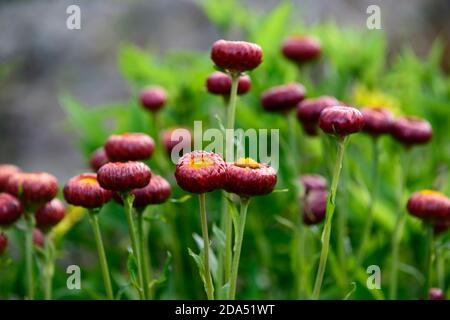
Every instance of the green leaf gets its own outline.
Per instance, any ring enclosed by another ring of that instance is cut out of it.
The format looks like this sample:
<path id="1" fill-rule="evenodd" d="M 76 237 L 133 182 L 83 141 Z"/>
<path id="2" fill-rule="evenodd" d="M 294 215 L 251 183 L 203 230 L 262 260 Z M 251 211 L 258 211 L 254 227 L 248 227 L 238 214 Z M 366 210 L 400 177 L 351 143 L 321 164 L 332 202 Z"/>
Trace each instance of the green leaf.
<path id="1" fill-rule="evenodd" d="M 130 276 L 130 281 L 133 286 L 138 289 L 139 289 L 139 285 L 137 279 L 138 278 L 137 276 L 138 272 L 136 259 L 131 249 L 129 249 L 128 252 L 127 269 Z"/>
<path id="2" fill-rule="evenodd" d="M 171 253 L 167 250 L 167 257 L 164 264 L 162 272 L 158 278 L 154 279 L 149 283 L 149 287 L 150 289 L 156 285 L 160 285 L 168 281 L 169 278 L 171 274 L 171 267 L 173 258 Z"/>
<path id="3" fill-rule="evenodd" d="M 189 254 L 194 260 L 197 266 L 200 277 L 204 285 L 205 290 L 206 292 L 207 287 L 205 275 L 205 267 L 204 265 L 202 256 L 198 254 L 196 254 L 189 248 L 188 247 L 188 252 Z"/>
<path id="4" fill-rule="evenodd" d="M 192 197 L 192 195 L 185 195 L 180 198 L 171 198 L 170 201 L 172 203 L 176 203 L 178 204 L 183 203 L 191 199 Z"/>

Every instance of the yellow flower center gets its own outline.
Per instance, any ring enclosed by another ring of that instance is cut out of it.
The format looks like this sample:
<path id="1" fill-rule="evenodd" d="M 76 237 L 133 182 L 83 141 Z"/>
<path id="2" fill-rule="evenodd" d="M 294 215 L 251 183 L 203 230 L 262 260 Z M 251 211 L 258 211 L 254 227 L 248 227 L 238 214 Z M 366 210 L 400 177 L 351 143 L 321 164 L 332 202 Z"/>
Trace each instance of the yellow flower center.
<path id="1" fill-rule="evenodd" d="M 261 167 L 261 166 L 258 162 L 253 159 L 249 157 L 245 158 L 242 158 L 238 159 L 235 163 L 235 165 L 239 167 L 246 168 L 257 169 Z"/>
<path id="2" fill-rule="evenodd" d="M 191 159 L 189 165 L 190 167 L 196 169 L 214 165 L 214 160 L 208 157 L 195 157 Z"/>
<path id="3" fill-rule="evenodd" d="M 79 182 L 85 184 L 96 184 L 98 183 L 96 178 L 92 177 L 85 177 L 81 179 L 80 178 Z"/>
<path id="4" fill-rule="evenodd" d="M 446 197 L 444 196 L 446 195 L 441 192 L 433 190 L 427 189 L 426 189 L 419 192 L 423 195 L 431 195 L 442 196 Z"/>

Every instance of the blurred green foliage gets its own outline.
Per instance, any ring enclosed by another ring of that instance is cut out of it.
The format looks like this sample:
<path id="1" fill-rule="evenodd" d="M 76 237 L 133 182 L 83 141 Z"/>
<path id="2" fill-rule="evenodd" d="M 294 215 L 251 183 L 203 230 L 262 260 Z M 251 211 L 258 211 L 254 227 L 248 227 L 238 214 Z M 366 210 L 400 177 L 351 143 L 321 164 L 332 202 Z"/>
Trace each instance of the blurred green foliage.
<path id="1" fill-rule="evenodd" d="M 223 38 L 238 33 L 245 40 L 257 43 L 264 49 L 263 64 L 251 73 L 252 91 L 238 100 L 236 128 L 280 128 L 280 163 L 278 189 L 292 188 L 296 178 L 292 176 L 292 157 L 287 141 L 287 119 L 284 115 L 262 113 L 259 101 L 261 92 L 272 86 L 298 80 L 307 87 L 308 96 L 333 95 L 343 101 L 358 105 L 384 105 L 397 114 L 416 115 L 427 119 L 433 124 L 434 137 L 428 145 L 415 148 L 409 154 L 411 164 L 408 177 L 408 192 L 428 188 L 437 188 L 450 195 L 448 173 L 450 162 L 450 78 L 439 68 L 444 46 L 437 39 L 425 59 L 419 58 L 408 46 L 388 59 L 386 36 L 383 31 L 344 28 L 332 22 L 306 26 L 292 16 L 293 6 L 286 0 L 266 14 L 251 11 L 238 1 L 199 0 L 199 4 Z M 203 127 L 219 127 L 216 115 L 223 119 L 224 109 L 223 100 L 207 93 L 204 86 L 206 78 L 214 69 L 208 52 L 174 51 L 161 56 L 125 42 L 118 53 L 118 66 L 131 91 L 127 101 L 98 106 L 86 106 L 67 93 L 60 100 L 67 113 L 67 122 L 77 131 L 79 147 L 87 157 L 105 142 L 107 135 L 129 131 L 139 131 L 151 133 L 157 142 L 157 154 L 149 163 L 153 171 L 166 177 L 174 187 L 173 199 L 181 199 L 185 194 L 176 185 L 173 175 L 174 165 L 166 156 L 167 166 L 154 159 L 165 157 L 149 114 L 139 106 L 137 97 L 140 89 L 149 84 L 162 85 L 169 93 L 170 100 L 160 117 L 160 127 L 167 128 L 176 126 L 193 127 L 193 120 L 203 120 Z M 354 253 L 359 243 L 370 197 L 372 157 L 371 139 L 362 133 L 352 136 L 345 158 L 344 172 L 338 195 L 337 215 L 345 214 L 348 222 L 346 239 L 347 275 L 345 279 L 337 257 L 335 238 L 332 239 L 332 252 L 326 272 L 322 298 L 379 299 L 386 297 L 390 264 L 390 243 L 395 217 L 401 209 L 397 205 L 398 175 L 404 148 L 389 137 L 381 137 L 381 187 L 375 209 L 375 223 L 363 266 L 379 265 L 382 271 L 382 290 L 367 290 L 365 269 L 354 269 Z M 281 192 L 254 199 L 250 207 L 241 263 L 238 299 L 296 299 L 294 284 L 295 272 L 292 267 L 293 238 L 298 207 L 293 192 Z M 163 280 L 155 284 L 157 298 L 205 298 L 195 263 L 187 249 L 198 250 L 193 233 L 200 233 L 197 198 L 193 197 L 147 209 L 151 218 L 150 248 L 155 279 L 164 274 Z M 97 298 L 103 293 L 100 272 L 88 223 L 84 220 L 69 231 L 61 245 L 61 257 L 55 280 L 56 298 Z M 116 291 L 120 290 L 122 298 L 136 298 L 128 286 L 126 261 L 127 253 L 126 224 L 122 208 L 112 202 L 102 210 L 100 218 Z M 421 272 L 424 258 L 424 232 L 418 220 L 408 217 L 401 247 L 400 298 L 417 299 L 424 278 Z M 307 137 L 298 125 L 299 156 L 301 173 L 319 173 L 329 177 L 329 166 L 335 155 L 332 140 Z M 294 34 L 313 34 L 321 40 L 324 54 L 318 62 L 299 69 L 282 57 L 280 46 L 285 37 Z M 309 282 L 313 282 L 320 248 L 321 225 L 308 229 Z M 82 269 L 83 289 L 77 293 L 65 289 L 66 274 L 63 267 L 69 264 L 78 264 Z M 7 296 L 8 292 L 23 292 L 22 280 L 16 281 L 22 273 L 14 268 L 8 268 L 8 274 L 0 289 L 0 296 Z M 219 225 L 220 191 L 207 195 L 210 225 Z M 442 256 L 449 258 L 449 233 L 441 237 Z M 446 282 L 450 281 L 449 267 L 444 274 Z M 168 251 L 172 257 L 170 264 L 165 264 Z M 321 140 L 330 147 L 323 150 Z M 217 236 L 213 246 L 217 248 Z"/>

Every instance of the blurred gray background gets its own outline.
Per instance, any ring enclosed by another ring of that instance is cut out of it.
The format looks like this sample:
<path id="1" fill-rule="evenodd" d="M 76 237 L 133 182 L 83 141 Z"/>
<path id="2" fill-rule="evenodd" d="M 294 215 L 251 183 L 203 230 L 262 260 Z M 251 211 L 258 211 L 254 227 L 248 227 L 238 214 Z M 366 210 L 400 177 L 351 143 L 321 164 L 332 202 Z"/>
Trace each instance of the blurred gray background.
<path id="1" fill-rule="evenodd" d="M 204 15 L 195 0 L 87 0 L 83 1 L 51 0 L 0 0 L 0 163 L 15 163 L 27 171 L 42 170 L 52 172 L 63 181 L 86 166 L 75 145 L 76 136 L 64 123 L 65 115 L 58 102 L 59 95 L 67 91 L 86 104 L 100 104 L 126 99 L 129 93 L 117 70 L 117 49 L 121 43 L 130 42 L 162 52 L 179 48 L 207 50 L 219 35 Z M 443 62 L 448 72 L 450 32 L 450 0 L 386 0 L 382 1 L 340 0 L 295 0 L 296 8 L 295 14 L 308 23 L 331 19 L 342 25 L 365 28 L 367 15 L 365 10 L 371 3 L 381 6 L 383 28 L 389 37 L 389 50 L 394 51 L 405 45 L 411 45 L 419 55 L 424 55 L 428 50 L 433 39 L 439 34 L 446 43 L 446 57 Z M 66 7 L 72 4 L 81 6 L 82 30 L 68 30 L 66 26 Z M 244 1 L 256 10 L 264 11 L 271 10 L 279 1 Z"/>

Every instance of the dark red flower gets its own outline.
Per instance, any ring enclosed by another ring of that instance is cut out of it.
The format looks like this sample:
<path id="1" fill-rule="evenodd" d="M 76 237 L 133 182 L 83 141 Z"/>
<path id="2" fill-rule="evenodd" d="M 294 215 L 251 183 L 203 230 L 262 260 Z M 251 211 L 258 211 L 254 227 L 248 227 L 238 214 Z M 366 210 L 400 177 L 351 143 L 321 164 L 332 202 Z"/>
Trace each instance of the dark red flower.
<path id="1" fill-rule="evenodd" d="M 51 174 L 43 172 L 39 172 L 35 173 L 17 173 L 12 175 L 8 180 L 6 191 L 27 203 L 44 203 L 50 201 L 56 196 L 58 189 L 58 183 L 56 178 Z"/>
<path id="2" fill-rule="evenodd" d="M 317 135 L 317 131 L 319 119 L 321 113 L 324 109 L 328 107 L 340 105 L 340 102 L 336 98 L 329 96 L 321 96 L 316 98 L 306 99 L 300 102 L 297 106 L 297 118 L 301 123 L 305 132 L 309 135 Z"/>
<path id="3" fill-rule="evenodd" d="M 242 41 L 234 41 L 218 40 L 213 45 L 211 51 L 211 58 L 216 65 L 221 68 L 233 72 L 242 72 L 252 70 L 259 66 L 262 61 L 262 48 L 256 44 Z"/>
<path id="4" fill-rule="evenodd" d="M 37 227 L 44 230 L 52 227 L 56 225 L 64 218 L 65 214 L 65 208 L 63 203 L 58 199 L 54 199 L 43 206 L 38 209 L 35 214 L 36 224 Z"/>
<path id="5" fill-rule="evenodd" d="M 108 157 L 104 148 L 102 147 L 95 150 L 90 159 L 90 164 L 91 168 L 95 171 L 98 171 L 99 168 L 110 161 Z"/>
<path id="6" fill-rule="evenodd" d="M 1 164 L 0 167 L 0 192 L 2 192 L 6 190 L 6 185 L 10 176 L 21 171 L 17 166 L 9 164 Z"/>
<path id="7" fill-rule="evenodd" d="M 394 118 L 392 113 L 388 110 L 384 108 L 362 108 L 361 112 L 364 118 L 365 123 L 363 129 L 363 131 L 368 133 L 374 136 L 377 136 L 381 134 L 386 134 L 391 132 L 394 122 Z"/>
<path id="8" fill-rule="evenodd" d="M 429 293 L 429 299 L 432 300 L 445 300 L 445 295 L 442 289 L 438 288 L 430 288 Z"/>
<path id="9" fill-rule="evenodd" d="M 285 57 L 290 60 L 299 64 L 305 63 L 315 59 L 319 57 L 321 53 L 321 45 L 318 39 L 313 37 L 301 36 L 291 36 L 284 41 L 282 47 L 282 52 Z"/>
<path id="10" fill-rule="evenodd" d="M 163 108 L 166 103 L 167 99 L 167 94 L 165 90 L 161 87 L 157 86 L 151 86 L 142 90 L 140 96 L 140 101 L 142 106 L 146 109 L 150 111 L 155 112 Z"/>
<path id="11" fill-rule="evenodd" d="M 104 147 L 108 158 L 112 161 L 132 161 L 148 159 L 152 154 L 155 148 L 155 144 L 153 139 L 149 136 L 143 133 L 126 133 L 119 135 L 114 135 L 110 136 L 106 142 Z"/>
<path id="12" fill-rule="evenodd" d="M 446 220 L 450 219 L 450 199 L 444 194 L 440 192 L 431 190 L 421 190 L 423 191 L 416 192 L 411 195 L 407 203 L 407 208 L 410 214 L 422 219 L 434 221 L 435 220 Z"/>
<path id="13" fill-rule="evenodd" d="M 162 131 L 161 136 L 162 144 L 163 144 L 168 155 L 171 156 L 172 151 L 175 146 L 179 145 L 180 150 L 185 149 L 190 151 L 192 144 L 192 134 L 190 130 L 185 128 L 170 128 Z"/>
<path id="14" fill-rule="evenodd" d="M 326 178 L 320 175 L 316 174 L 305 174 L 300 177 L 300 180 L 303 185 L 305 194 L 310 192 L 311 191 L 318 190 L 323 191 L 327 189 L 327 182 Z"/>
<path id="15" fill-rule="evenodd" d="M 98 181 L 101 187 L 105 189 L 120 192 L 131 191 L 131 190 L 145 187 L 150 181 L 152 173 L 149 167 L 141 162 L 128 161 L 123 163 L 119 162 L 111 162 L 106 164 L 99 169 L 97 176 Z"/>
<path id="16" fill-rule="evenodd" d="M 320 114 L 319 123 L 319 127 L 326 133 L 341 136 L 345 136 L 357 132 L 361 131 L 364 125 L 364 119 L 360 111 L 356 109 L 351 107 L 341 106 L 333 106 L 324 109 Z"/>
<path id="17" fill-rule="evenodd" d="M 0 233 L 0 256 L 5 252 L 8 246 L 8 238 L 5 233 Z"/>
<path id="18" fill-rule="evenodd" d="M 277 175 L 274 169 L 268 165 L 259 163 L 250 158 L 242 158 L 234 163 L 229 163 L 226 169 L 224 189 L 228 192 L 237 194 L 241 196 L 250 196 L 265 195 L 272 192 L 277 182 Z"/>
<path id="19" fill-rule="evenodd" d="M 167 180 L 162 177 L 158 175 L 152 177 L 149 184 L 145 187 L 140 189 L 135 189 L 131 191 L 134 196 L 133 206 L 137 208 L 142 208 L 151 205 L 160 204 L 166 201 L 170 197 L 171 193 L 171 187 Z M 122 204 L 123 202 L 122 198 L 118 194 L 114 194 L 114 200 Z"/>
<path id="20" fill-rule="evenodd" d="M 0 226 L 7 226 L 12 224 L 17 221 L 20 217 L 23 211 L 22 205 L 18 199 L 11 195 L 6 193 L 0 193 Z"/>
<path id="21" fill-rule="evenodd" d="M 33 243 L 35 246 L 44 247 L 44 245 L 45 239 L 43 234 L 41 230 L 37 228 L 34 228 L 33 231 Z"/>
<path id="22" fill-rule="evenodd" d="M 308 225 L 316 224 L 321 222 L 325 219 L 328 191 L 318 189 L 314 190 L 314 189 L 306 193 L 304 197 L 303 206 L 303 222 Z"/>
<path id="23" fill-rule="evenodd" d="M 300 101 L 304 99 L 306 93 L 305 89 L 301 84 L 295 83 L 285 85 L 277 86 L 263 92 L 261 96 L 261 103 L 263 108 L 267 111 L 286 111 L 291 109 L 295 107 Z"/>
<path id="24" fill-rule="evenodd" d="M 203 151 L 193 151 L 182 156 L 179 160 L 176 167 L 175 177 L 179 186 L 184 190 L 193 193 L 198 193 L 198 194 L 212 191 L 223 187 L 225 176 L 226 165 L 221 156 L 215 153 Z"/>
<path id="25" fill-rule="evenodd" d="M 100 207 L 109 201 L 112 196 L 112 192 L 108 190 L 103 189 L 100 185 L 97 180 L 97 174 L 91 173 L 86 173 L 74 177 L 69 180 L 66 184 L 64 188 L 64 196 L 67 202 L 72 205 L 87 208 L 95 208 Z"/>
<path id="26" fill-rule="evenodd" d="M 222 72 L 216 71 L 210 75 L 207 79 L 206 83 L 206 87 L 209 93 L 226 96 L 230 95 L 232 83 L 232 80 L 230 76 Z M 251 88 L 251 80 L 249 76 L 245 75 L 239 77 L 237 92 L 238 96 L 247 93 Z"/>
<path id="27" fill-rule="evenodd" d="M 416 117 L 412 117 L 403 117 L 399 118 L 394 122 L 392 130 L 392 136 L 397 140 L 402 143 L 406 145 L 423 144 L 427 142 L 431 139 L 433 134 L 431 125 L 428 121 Z"/>

